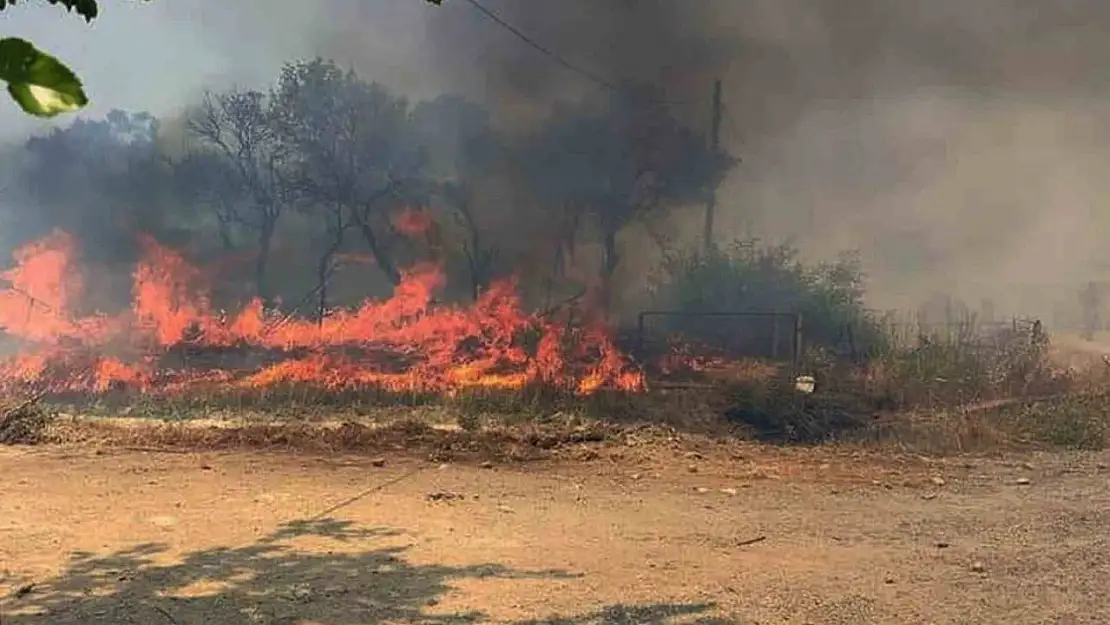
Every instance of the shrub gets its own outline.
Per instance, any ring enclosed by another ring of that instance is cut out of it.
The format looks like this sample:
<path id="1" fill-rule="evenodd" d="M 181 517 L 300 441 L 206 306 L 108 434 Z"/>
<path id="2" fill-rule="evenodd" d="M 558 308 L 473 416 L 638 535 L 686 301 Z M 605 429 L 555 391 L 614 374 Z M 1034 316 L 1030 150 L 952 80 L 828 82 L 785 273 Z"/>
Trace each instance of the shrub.
<path id="1" fill-rule="evenodd" d="M 813 444 L 834 441 L 846 435 L 860 432 L 870 426 L 874 413 L 874 407 L 868 404 L 865 398 L 848 394 L 826 393 L 801 393 L 795 390 L 793 380 L 779 378 L 767 383 L 741 383 L 730 388 L 730 406 L 723 415 L 726 421 L 746 428 L 755 439 L 767 442 Z"/>
<path id="2" fill-rule="evenodd" d="M 746 239 L 703 253 L 688 251 L 668 254 L 652 281 L 653 303 L 656 307 L 685 312 L 764 312 L 801 313 L 806 347 L 837 347 L 845 343 L 847 331 L 853 333 L 852 341 L 859 345 L 873 345 L 883 340 L 878 325 L 871 320 L 863 304 L 864 276 L 859 260 L 855 255 L 845 254 L 833 263 L 807 264 L 800 259 L 798 249 L 789 245 L 766 245 L 755 239 Z M 666 320 L 664 330 L 695 340 L 704 339 L 710 331 L 704 320 L 696 317 L 673 317 Z"/>
<path id="3" fill-rule="evenodd" d="M 891 347 L 870 354 L 870 358 L 853 372 L 856 379 L 847 381 L 847 385 L 855 384 L 868 395 L 884 397 L 891 407 L 950 406 L 1009 397 L 1034 396 L 1061 393 L 1071 390 L 1075 381 L 1071 372 L 1054 366 L 1048 354 L 1048 338 L 1038 324 L 1034 324 L 1031 331 L 1008 332 L 1004 335 L 984 338 L 969 331 L 961 332 L 958 336 L 925 338 L 915 347 L 895 347 L 897 341 L 892 338 L 887 342 Z"/>

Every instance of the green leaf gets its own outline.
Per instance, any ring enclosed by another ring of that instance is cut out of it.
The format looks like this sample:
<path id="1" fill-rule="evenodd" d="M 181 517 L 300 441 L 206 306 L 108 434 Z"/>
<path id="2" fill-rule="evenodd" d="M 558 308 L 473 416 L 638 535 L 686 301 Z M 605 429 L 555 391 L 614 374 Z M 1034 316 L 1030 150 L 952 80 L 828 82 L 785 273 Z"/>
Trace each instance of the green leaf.
<path id="1" fill-rule="evenodd" d="M 7 82 L 9 93 L 25 112 L 36 116 L 50 117 L 80 109 L 87 104 L 88 99 L 77 76 L 58 59 L 37 49 L 28 41 L 17 38 L 0 38 L 0 80 Z"/>

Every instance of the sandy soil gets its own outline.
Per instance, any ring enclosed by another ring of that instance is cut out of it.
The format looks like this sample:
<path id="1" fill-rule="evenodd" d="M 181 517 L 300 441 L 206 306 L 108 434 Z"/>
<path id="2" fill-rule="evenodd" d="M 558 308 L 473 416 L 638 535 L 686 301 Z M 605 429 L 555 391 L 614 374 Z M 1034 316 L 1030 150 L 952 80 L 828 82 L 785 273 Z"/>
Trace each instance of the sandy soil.
<path id="1" fill-rule="evenodd" d="M 937 460 L 868 455 L 842 450 L 779 451 L 749 446 L 691 450 L 676 447 L 636 452 L 605 447 L 585 461 L 490 467 L 446 464 L 398 456 L 381 459 L 252 453 L 169 453 L 80 448 L 0 448 L 0 593 L 4 625 L 92 623 L 149 625 L 269 623 L 328 625 L 477 622 L 586 624 L 681 623 L 1110 623 L 1110 456 L 1062 455 Z"/>

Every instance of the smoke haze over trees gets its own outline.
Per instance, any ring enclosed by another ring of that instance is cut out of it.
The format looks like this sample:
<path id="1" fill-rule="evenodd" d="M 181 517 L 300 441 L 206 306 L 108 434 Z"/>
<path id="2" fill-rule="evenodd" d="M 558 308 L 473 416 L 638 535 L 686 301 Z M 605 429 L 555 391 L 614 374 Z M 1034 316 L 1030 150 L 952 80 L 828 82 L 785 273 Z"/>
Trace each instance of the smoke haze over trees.
<path id="1" fill-rule="evenodd" d="M 13 240 L 52 220 L 53 209 L 28 218 L 41 204 L 66 205 L 60 194 L 73 195 L 72 216 L 56 215 L 58 224 L 89 223 L 89 234 L 142 227 L 182 241 L 190 229 L 218 233 L 228 212 L 192 210 L 194 205 L 237 207 L 228 234 L 236 248 L 257 247 L 261 231 L 251 230 L 244 198 L 215 197 L 211 185 L 181 184 L 180 160 L 195 158 L 193 175 L 234 179 L 182 121 L 205 95 L 256 89 L 268 99 L 283 62 L 321 56 L 406 100 L 411 119 L 443 94 L 456 94 L 483 112 L 473 117 L 461 110 L 456 125 L 493 127 L 499 145 L 486 157 L 453 160 L 488 164 L 481 174 L 451 171 L 447 131 L 425 121 L 412 143 L 435 144 L 429 180 L 410 180 L 403 192 L 435 198 L 452 271 L 467 292 L 483 275 L 520 267 L 539 280 L 564 235 L 522 171 L 515 149 L 548 132 L 557 108 L 605 110 L 614 92 L 593 78 L 621 87 L 633 82 L 653 85 L 683 127 L 705 133 L 713 79 L 724 81 L 724 145 L 745 161 L 730 171 L 720 191 L 720 240 L 747 234 L 797 241 L 807 255 L 829 259 L 843 249 L 860 248 L 878 305 L 912 305 L 936 289 L 951 289 L 971 300 L 990 296 L 1015 313 L 1046 300 L 1046 287 L 1066 299 L 1075 284 L 1098 276 L 1108 259 L 1097 233 L 1105 222 L 1097 208 L 1105 194 L 1106 123 L 1100 111 L 1106 76 L 1104 57 L 1110 9 L 1094 0 L 1068 0 L 1048 6 L 1026 0 L 842 3 L 795 0 L 683 3 L 606 2 L 483 3 L 535 41 L 591 73 L 584 77 L 532 48 L 461 0 L 433 7 L 414 1 L 328 2 L 156 3 L 140 7 L 106 5 L 105 18 L 80 38 L 70 36 L 85 25 L 17 5 L 6 17 L 12 26 L 73 64 L 96 96 L 89 123 L 100 123 L 111 109 L 151 112 L 161 123 L 155 145 L 175 166 L 153 159 L 146 181 L 173 174 L 176 183 L 152 184 L 141 193 L 71 181 L 31 195 L 21 180 L 35 163 L 20 152 L 30 123 L 0 111 L 0 125 L 20 145 L 6 156 L 6 221 L 26 229 L 5 230 Z M 304 189 L 292 189 L 278 228 L 311 228 L 312 237 L 295 237 L 316 273 L 337 235 L 345 246 L 366 245 L 366 232 L 382 237 L 383 256 L 406 262 L 421 255 L 407 241 L 393 242 L 383 208 L 367 209 L 365 184 L 361 209 L 305 206 Z M 655 263 L 658 238 L 690 244 L 700 230 L 700 212 L 676 208 L 627 229 L 622 264 L 635 275 Z M 94 166 L 117 169 L 144 148 L 136 145 Z M 194 235 L 192 244 L 214 254 L 229 239 Z M 169 198 L 174 184 L 208 192 L 208 198 Z M 337 289 L 358 258 L 338 255 Z M 289 278 L 280 251 L 269 273 Z M 106 232 L 101 247 L 123 253 Z M 75 214 L 102 215 L 110 204 L 114 220 Z M 597 271 L 597 257 L 579 269 Z M 274 234 L 279 250 L 289 237 Z"/>
<path id="2" fill-rule="evenodd" d="M 241 306 L 248 300 L 299 302 L 310 292 L 315 314 L 399 287 L 404 270 L 424 261 L 440 264 L 454 277 L 448 297 L 476 299 L 494 277 L 521 275 L 525 293 L 536 305 L 573 291 L 599 287 L 604 304 L 613 302 L 607 288 L 620 265 L 619 233 L 651 216 L 701 203 L 731 165 L 724 156 L 712 154 L 703 135 L 681 123 L 649 93 L 623 93 L 602 104 L 566 107 L 533 132 L 517 136 L 495 130 L 486 108 L 455 95 L 414 102 L 331 61 L 319 59 L 288 62 L 266 90 L 229 89 L 204 93 L 178 122 L 180 146 L 174 149 L 161 121 L 147 113 L 110 112 L 103 120 L 83 119 L 28 140 L 11 157 L 24 165 L 10 185 L 11 197 L 34 209 L 12 213 L 9 230 L 15 242 L 40 237 L 57 228 L 77 235 L 84 259 L 125 277 L 136 257 L 137 234 L 147 234 L 186 253 L 195 264 L 219 266 L 212 278 L 224 291 L 223 306 Z M 572 260 L 573 249 L 592 247 L 599 253 Z M 518 205 L 505 205 L 506 193 L 521 199 Z"/>

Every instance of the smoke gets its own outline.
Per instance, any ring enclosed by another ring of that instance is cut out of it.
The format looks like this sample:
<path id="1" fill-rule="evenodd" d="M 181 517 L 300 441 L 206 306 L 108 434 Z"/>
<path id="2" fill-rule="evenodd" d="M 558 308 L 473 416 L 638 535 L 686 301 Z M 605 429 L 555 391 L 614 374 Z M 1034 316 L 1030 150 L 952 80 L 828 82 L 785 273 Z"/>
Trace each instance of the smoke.
<path id="1" fill-rule="evenodd" d="M 565 60 L 607 83 L 646 82 L 658 86 L 681 119 L 707 129 L 713 79 L 724 83 L 723 144 L 745 160 L 720 192 L 720 239 L 746 234 L 796 239 L 807 253 L 822 258 L 846 248 L 860 248 L 872 275 L 875 305 L 906 306 L 938 289 L 970 299 L 995 298 L 1003 310 L 1019 312 L 1068 295 L 1080 282 L 1096 278 L 1110 259 L 1099 239 L 1100 203 L 1110 190 L 1104 170 L 1108 127 L 1100 108 L 1110 71 L 1104 60 L 1110 40 L 1110 4 L 1093 0 L 997 0 L 912 2 L 908 0 L 632 0 L 482 1 L 486 7 Z M 504 126 L 538 123 L 555 102 L 605 96 L 607 88 L 530 47 L 464 0 L 447 0 L 438 8 L 419 0 L 248 1 L 232 3 L 202 2 L 108 6 L 100 23 L 84 33 L 70 19 L 57 35 L 47 29 L 62 19 L 55 11 L 37 11 L 43 22 L 29 33 L 78 63 L 101 106 L 172 115 L 201 89 L 235 83 L 266 84 L 284 60 L 320 54 L 414 97 L 457 92 L 487 105 Z M 697 222 L 692 213 L 670 224 L 675 236 L 696 237 Z M 23 13 L 11 15 L 12 28 L 22 28 Z"/>
<path id="2" fill-rule="evenodd" d="M 1110 69 L 1102 60 L 1110 44 L 1110 5 L 1092 0 L 1068 0 L 1048 7 L 1033 0 L 1006 0 L 917 2 L 806 0 L 705 1 L 696 3 L 568 0 L 541 4 L 488 0 L 486 5 L 543 45 L 608 82 L 645 81 L 662 87 L 678 115 L 705 128 L 713 78 L 724 81 L 724 144 L 745 161 L 721 191 L 720 238 L 750 234 L 797 241 L 811 256 L 828 257 L 844 249 L 860 248 L 873 279 L 871 298 L 875 306 L 912 307 L 935 291 L 951 293 L 977 305 L 980 298 L 994 299 L 1007 312 L 1049 315 L 1054 302 L 1071 303 L 1075 288 L 1110 268 L 1110 258 L 1097 234 L 1104 224 L 1096 208 L 1110 189 L 1105 176 L 1107 122 L 1101 112 Z M 459 0 L 427 21 L 428 42 L 439 51 L 447 74 L 480 86 L 488 102 L 518 111 L 605 90 L 525 45 Z M 697 235 L 699 220 L 687 217 L 671 225 L 689 240 Z"/>

